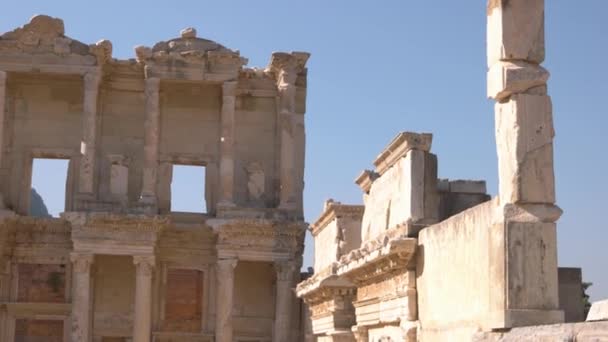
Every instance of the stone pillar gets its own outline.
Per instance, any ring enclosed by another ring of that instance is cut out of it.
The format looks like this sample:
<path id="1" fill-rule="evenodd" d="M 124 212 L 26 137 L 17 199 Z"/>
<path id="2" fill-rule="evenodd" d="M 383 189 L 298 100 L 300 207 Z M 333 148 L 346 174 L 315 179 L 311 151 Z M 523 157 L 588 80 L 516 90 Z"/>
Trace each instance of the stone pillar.
<path id="1" fill-rule="evenodd" d="M 279 52 L 273 53 L 269 69 L 276 77 L 278 94 L 277 101 L 277 134 L 280 140 L 280 162 L 279 173 L 280 177 L 279 208 L 292 210 L 297 209 L 299 196 L 298 191 L 302 186 L 298 186 L 298 182 L 303 182 L 301 175 L 297 171 L 297 162 L 302 156 L 295 156 L 299 152 L 303 153 L 303 149 L 299 148 L 298 143 L 304 143 L 303 132 L 299 132 L 299 124 L 303 127 L 303 120 L 296 116 L 304 114 L 304 105 L 299 107 L 301 113 L 297 113 L 297 87 L 296 82 L 300 73 L 304 76 L 306 63 L 310 55 L 302 52 L 296 52 L 288 53 Z M 299 100 L 306 101 L 301 97 Z"/>
<path id="2" fill-rule="evenodd" d="M 294 294 L 293 295 L 292 288 L 294 284 L 293 278 L 295 267 L 292 262 L 275 262 L 276 278 L 277 278 L 276 287 L 275 318 L 273 340 L 273 342 L 290 342 L 290 322 L 292 318 L 292 306 Z"/>
<path id="3" fill-rule="evenodd" d="M 160 82 L 160 78 L 147 78 L 145 81 L 145 111 L 144 134 L 144 155 L 143 178 L 143 183 L 141 197 L 142 202 L 148 204 L 156 205 L 157 201 L 156 194 L 156 188 L 158 168 L 158 163 L 160 140 L 160 104 L 159 100 Z"/>
<path id="4" fill-rule="evenodd" d="M 504 298 L 496 296 L 498 306 L 503 306 L 506 311 L 504 321 L 494 324 L 491 328 L 501 328 L 526 325 L 560 323 L 563 319 L 563 313 L 559 311 L 558 296 L 556 222 L 562 211 L 556 206 L 553 158 L 553 144 L 554 132 L 551 100 L 547 93 L 548 71 L 541 66 L 545 58 L 544 25 L 544 0 L 489 0 L 487 9 L 488 21 L 487 43 L 488 51 L 488 96 L 495 100 L 495 122 L 499 177 L 499 216 L 494 241 L 504 241 L 501 247 L 508 252 L 504 265 L 497 269 L 498 284 L 504 283 Z"/>
<path id="5" fill-rule="evenodd" d="M 5 111 L 6 101 L 6 89 L 7 73 L 3 71 L 0 71 L 0 170 L 2 167 L 3 152 L 4 146 L 3 147 L 4 135 L 4 127 L 5 115 L 6 109 Z M 0 188 L 0 209 L 5 208 L 5 204 L 2 192 Z"/>
<path id="6" fill-rule="evenodd" d="M 217 291 L 216 302 L 216 314 L 215 337 L 215 342 L 233 342 L 233 322 L 232 317 L 234 286 L 234 270 L 237 264 L 237 259 L 218 259 L 216 266 Z"/>
<path id="7" fill-rule="evenodd" d="M 88 254 L 72 253 L 70 257 L 73 267 L 72 311 L 72 315 L 71 319 L 72 323 L 72 335 L 71 340 L 76 341 L 89 342 L 92 338 L 92 325 L 93 299 L 91 279 L 91 267 L 94 261 L 94 255 Z"/>
<path id="8" fill-rule="evenodd" d="M 225 82 L 222 87 L 223 95 L 222 94 L 221 124 L 220 157 L 220 199 L 219 204 L 222 206 L 234 206 L 234 167 L 235 121 L 235 116 L 236 94 L 237 82 L 233 81 L 229 82 Z"/>
<path id="9" fill-rule="evenodd" d="M 99 88 L 101 81 L 101 76 L 100 72 L 89 72 L 84 75 L 84 90 L 83 109 L 82 126 L 81 157 L 79 181 L 79 192 L 85 194 L 94 194 L 94 189 L 95 157 L 96 153 L 97 119 L 97 108 Z"/>
<path id="10" fill-rule="evenodd" d="M 280 202 L 279 207 L 285 209 L 294 209 L 296 201 L 295 185 L 295 153 L 296 151 L 294 131 L 295 102 L 296 88 L 295 82 L 297 78 L 297 71 L 294 63 L 292 61 L 279 70 L 277 84 L 279 95 L 278 101 L 279 105 L 278 122 L 280 138 Z"/>
<path id="11" fill-rule="evenodd" d="M 152 281 L 155 264 L 155 260 L 154 256 L 134 256 L 133 259 L 136 269 L 135 307 L 134 313 L 133 336 L 133 342 L 151 342 L 151 321 L 152 317 L 151 313 L 152 303 Z"/>

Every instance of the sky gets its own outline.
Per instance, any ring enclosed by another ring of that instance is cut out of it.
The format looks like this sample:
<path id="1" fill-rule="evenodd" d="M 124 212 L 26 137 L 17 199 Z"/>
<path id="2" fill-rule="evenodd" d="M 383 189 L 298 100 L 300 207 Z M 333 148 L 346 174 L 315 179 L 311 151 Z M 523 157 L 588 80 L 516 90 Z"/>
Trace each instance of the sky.
<path id="1" fill-rule="evenodd" d="M 434 134 L 432 151 L 439 156 L 439 177 L 455 179 L 486 179 L 490 194 L 497 194 L 497 161 L 494 134 L 493 102 L 486 98 L 485 0 L 459 1 L 415 1 L 397 0 L 375 1 L 336 0 L 280 1 L 115 1 L 75 1 L 21 0 L 4 3 L 0 15 L 0 33 L 25 24 L 33 14 L 46 14 L 64 19 L 68 36 L 90 44 L 102 38 L 113 41 L 115 58 L 133 58 L 135 45 L 152 46 L 155 42 L 176 37 L 181 29 L 190 26 L 197 28 L 199 36 L 216 41 L 248 57 L 250 66 L 266 67 L 273 51 L 310 51 L 306 122 L 307 138 L 305 187 L 305 216 L 308 223 L 316 220 L 326 199 L 333 198 L 344 203 L 362 203 L 362 192 L 352 181 L 361 170 L 372 167 L 373 159 L 399 131 L 430 132 Z M 555 159 L 558 205 L 565 211 L 558 223 L 559 266 L 583 267 L 583 280 L 595 283 L 589 290 L 593 300 L 608 298 L 608 224 L 602 213 L 607 209 L 608 182 L 605 177 L 608 166 L 605 133 L 608 129 L 608 111 L 604 101 L 608 93 L 606 62 L 608 47 L 606 43 L 608 0 L 553 0 L 546 2 L 546 67 L 551 73 L 549 92 L 553 99 L 556 132 Z M 305 266 L 312 265 L 312 245 L 308 238 L 305 255 Z M 194 203 L 196 197 L 185 197 L 185 201 Z"/>

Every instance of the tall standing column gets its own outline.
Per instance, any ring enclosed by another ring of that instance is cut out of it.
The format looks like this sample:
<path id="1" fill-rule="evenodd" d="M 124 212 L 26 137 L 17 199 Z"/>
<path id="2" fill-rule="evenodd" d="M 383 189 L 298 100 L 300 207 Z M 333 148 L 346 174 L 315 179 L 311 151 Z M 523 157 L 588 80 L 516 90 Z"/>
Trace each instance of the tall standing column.
<path id="1" fill-rule="evenodd" d="M 233 322 L 232 317 L 234 286 L 234 270 L 237 264 L 237 259 L 218 259 L 216 266 L 217 291 L 216 304 L 215 342 L 233 342 Z"/>
<path id="2" fill-rule="evenodd" d="M 100 72 L 89 72 L 84 75 L 84 92 L 83 107 L 82 128 L 81 155 L 79 182 L 79 192 L 85 194 L 93 194 L 94 190 L 95 157 L 96 153 L 97 117 L 98 100 L 99 88 L 101 80 L 101 76 Z"/>
<path id="3" fill-rule="evenodd" d="M 160 78 L 147 78 L 145 81 L 145 111 L 144 134 L 144 154 L 143 183 L 141 197 L 142 202 L 149 204 L 156 205 L 157 201 L 156 192 L 156 188 L 158 168 L 158 161 L 160 141 L 160 104 L 159 100 L 160 82 Z"/>
<path id="4" fill-rule="evenodd" d="M 292 288 L 294 284 L 293 278 L 295 267 L 293 263 L 284 261 L 275 263 L 275 267 L 277 280 L 276 285 L 276 292 L 274 333 L 273 342 L 290 342 L 290 324 L 292 317 L 292 309 L 293 295 Z"/>
<path id="5" fill-rule="evenodd" d="M 491 310 L 506 309 L 504 321 L 495 323 L 491 328 L 501 328 L 525 325 L 558 323 L 563 321 L 563 313 L 559 309 L 558 295 L 556 223 L 562 212 L 556 205 L 554 177 L 553 146 L 554 131 L 551 99 L 547 93 L 548 71 L 541 66 L 545 58 L 544 17 L 544 0 L 489 0 L 487 9 L 488 21 L 488 96 L 496 100 L 495 111 L 495 122 L 499 177 L 499 202 L 502 216 L 494 228 L 493 244 L 504 243 L 499 247 L 509 252 L 504 261 L 496 260 L 500 265 L 491 275 L 503 288 L 504 297 L 494 295 Z"/>
<path id="6" fill-rule="evenodd" d="M 4 136 L 4 130 L 6 98 L 6 89 L 7 73 L 3 71 L 0 71 L 0 170 L 2 167 L 3 152 L 4 146 L 3 147 Z M 0 189 L 0 209 L 3 209 L 5 206 L 3 195 L 1 188 Z"/>
<path id="7" fill-rule="evenodd" d="M 152 256 L 134 256 L 133 259 L 136 269 L 135 307 L 134 313 L 133 336 L 133 342 L 150 342 L 151 338 L 151 321 L 152 317 L 151 313 L 152 303 L 152 281 L 155 264 L 155 258 Z"/>
<path id="8" fill-rule="evenodd" d="M 88 254 L 73 253 L 69 256 L 73 265 L 73 282 L 72 305 L 72 341 L 77 341 L 88 342 L 92 340 L 92 305 L 93 301 L 91 281 L 91 267 L 94 261 L 94 255 Z"/>
<path id="9" fill-rule="evenodd" d="M 236 94 L 237 82 L 233 81 L 229 82 L 225 82 L 222 87 L 223 95 L 222 94 L 221 124 L 220 159 L 220 200 L 219 204 L 223 206 L 234 206 L 234 163 L 235 123 L 235 116 Z"/>

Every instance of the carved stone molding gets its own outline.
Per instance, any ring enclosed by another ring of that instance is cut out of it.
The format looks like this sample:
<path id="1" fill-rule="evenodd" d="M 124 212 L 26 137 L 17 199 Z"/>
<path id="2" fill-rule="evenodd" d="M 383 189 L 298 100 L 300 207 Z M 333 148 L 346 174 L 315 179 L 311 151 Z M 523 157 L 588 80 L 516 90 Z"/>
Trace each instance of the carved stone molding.
<path id="1" fill-rule="evenodd" d="M 137 255 L 133 257 L 133 262 L 136 268 L 137 275 L 150 276 L 153 274 L 156 264 L 156 260 L 155 256 L 149 255 Z"/>
<path id="2" fill-rule="evenodd" d="M 76 253 L 75 252 L 70 254 L 70 259 L 73 265 L 73 272 L 78 273 L 89 273 L 92 266 L 94 262 L 94 254 Z"/>

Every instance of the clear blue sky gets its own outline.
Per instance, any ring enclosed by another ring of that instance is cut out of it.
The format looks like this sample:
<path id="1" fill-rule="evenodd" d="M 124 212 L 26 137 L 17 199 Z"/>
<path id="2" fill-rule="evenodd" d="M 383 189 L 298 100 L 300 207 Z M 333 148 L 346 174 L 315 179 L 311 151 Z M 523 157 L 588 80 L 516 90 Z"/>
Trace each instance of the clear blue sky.
<path id="1" fill-rule="evenodd" d="M 250 66 L 266 66 L 272 51 L 307 51 L 312 53 L 309 65 L 305 210 L 307 220 L 312 223 L 319 214 L 324 200 L 331 197 L 347 203 L 361 203 L 361 192 L 353 183 L 354 178 L 363 168 L 369 168 L 374 157 L 399 130 L 434 132 L 433 150 L 439 157 L 439 173 L 442 178 L 487 179 L 489 192 L 497 194 L 497 174 L 492 102 L 485 98 L 486 70 L 485 47 L 485 0 L 465 1 L 330 1 L 324 0 L 288 1 L 75 1 L 21 0 L 4 3 L 0 15 L 0 31 L 4 32 L 26 23 L 31 15 L 41 13 L 64 18 L 68 36 L 91 43 L 105 37 L 114 43 L 114 57 L 125 58 L 134 57 L 133 46 L 142 44 L 150 46 L 158 41 L 176 37 L 181 28 L 195 26 L 201 36 L 217 41 L 249 58 Z M 555 152 L 558 202 L 565 212 L 558 224 L 560 266 L 582 266 L 585 280 L 594 282 L 591 292 L 593 299 L 608 298 L 608 224 L 603 215 L 606 208 L 608 158 L 604 136 L 608 128 L 608 112 L 605 102 L 608 91 L 606 66 L 608 22 L 608 0 L 571 1 L 565 0 L 547 0 L 547 59 L 544 65 L 552 72 L 549 88 L 554 101 L 556 131 Z M 308 245 L 305 264 L 311 264 L 311 249 Z"/>

